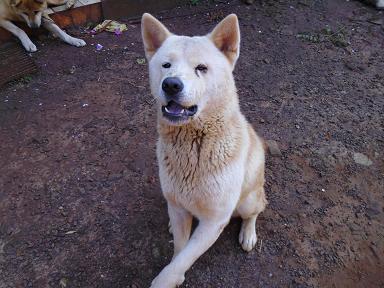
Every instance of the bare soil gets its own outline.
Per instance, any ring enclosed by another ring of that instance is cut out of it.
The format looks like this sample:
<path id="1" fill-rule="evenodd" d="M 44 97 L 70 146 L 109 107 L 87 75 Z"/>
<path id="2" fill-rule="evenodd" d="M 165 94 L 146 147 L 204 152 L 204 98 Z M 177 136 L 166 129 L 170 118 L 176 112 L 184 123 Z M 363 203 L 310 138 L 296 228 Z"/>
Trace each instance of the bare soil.
<path id="1" fill-rule="evenodd" d="M 197 261 L 186 275 L 185 287 L 384 287 L 384 186 L 383 173 L 384 133 L 383 129 L 384 93 L 384 14 L 359 2 L 338 0 L 264 1 L 247 6 L 235 1 L 224 3 L 201 2 L 195 7 L 183 7 L 161 14 L 172 31 L 189 35 L 207 33 L 225 14 L 237 13 L 241 22 L 242 42 L 241 54 L 235 73 L 243 112 L 264 139 L 277 141 L 282 156 L 268 156 L 266 174 L 269 205 L 257 222 L 259 241 L 255 250 L 247 255 L 238 244 L 239 220 L 234 218 L 211 249 Z M 89 45 L 80 49 L 68 46 L 55 39 L 35 40 L 40 51 L 31 55 L 41 69 L 37 75 L 0 88 L 0 287 L 149 287 L 151 281 L 170 260 L 172 253 L 172 238 L 167 231 L 168 219 L 166 205 L 160 191 L 155 153 L 156 132 L 155 109 L 148 87 L 148 78 L 138 24 L 132 24 L 120 37 L 104 32 L 92 37 L 79 29 L 70 32 L 85 39 Z M 104 46 L 104 50 L 96 51 L 96 43 Z"/>

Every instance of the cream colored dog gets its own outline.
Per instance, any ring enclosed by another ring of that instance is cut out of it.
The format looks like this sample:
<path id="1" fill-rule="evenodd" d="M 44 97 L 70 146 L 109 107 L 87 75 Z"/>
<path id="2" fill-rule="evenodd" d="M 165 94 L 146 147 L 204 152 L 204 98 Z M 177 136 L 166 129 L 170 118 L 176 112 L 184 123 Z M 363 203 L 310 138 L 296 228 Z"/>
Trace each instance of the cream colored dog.
<path id="1" fill-rule="evenodd" d="M 226 17 L 208 36 L 196 37 L 177 36 L 171 33 L 157 20 L 149 14 L 144 14 L 142 18 L 142 33 L 146 56 L 149 62 L 150 87 L 153 95 L 158 101 L 158 128 L 159 138 L 157 149 L 161 186 L 168 205 L 168 210 L 174 241 L 174 255 L 172 260 L 153 281 L 151 287 L 162 288 L 176 287 L 184 281 L 184 274 L 191 266 L 217 239 L 230 220 L 231 216 L 238 215 L 243 219 L 239 240 L 244 250 L 249 251 L 255 246 L 257 239 L 255 228 L 257 215 L 263 211 L 267 203 L 264 191 L 264 153 L 262 141 L 256 134 L 241 112 L 232 72 L 239 55 L 240 34 L 237 17 L 233 14 Z M 199 219 L 199 224 L 190 238 L 192 217 Z"/>

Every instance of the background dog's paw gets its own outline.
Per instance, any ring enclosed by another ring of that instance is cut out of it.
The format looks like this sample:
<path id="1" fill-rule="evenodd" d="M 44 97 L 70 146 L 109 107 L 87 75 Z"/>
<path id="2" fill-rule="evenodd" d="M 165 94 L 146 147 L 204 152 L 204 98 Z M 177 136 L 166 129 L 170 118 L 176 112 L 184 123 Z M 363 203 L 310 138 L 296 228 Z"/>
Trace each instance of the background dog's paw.
<path id="1" fill-rule="evenodd" d="M 84 40 L 72 37 L 71 37 L 68 42 L 70 44 L 77 47 L 81 47 L 86 45 L 86 42 Z"/>
<path id="2" fill-rule="evenodd" d="M 78 0 L 68 0 L 66 4 L 66 8 L 69 9 L 73 7 L 77 1 Z"/>
<path id="3" fill-rule="evenodd" d="M 37 47 L 30 41 L 26 41 L 28 42 L 24 42 L 22 43 L 24 47 L 27 52 L 35 52 L 37 51 Z"/>

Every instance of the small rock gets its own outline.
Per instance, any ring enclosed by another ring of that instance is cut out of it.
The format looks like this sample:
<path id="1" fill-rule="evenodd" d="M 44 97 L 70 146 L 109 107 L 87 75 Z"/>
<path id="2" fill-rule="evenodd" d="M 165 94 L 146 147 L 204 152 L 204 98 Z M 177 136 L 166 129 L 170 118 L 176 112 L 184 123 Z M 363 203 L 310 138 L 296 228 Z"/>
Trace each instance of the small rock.
<path id="1" fill-rule="evenodd" d="M 269 151 L 272 156 L 280 156 L 278 157 L 282 156 L 282 154 L 280 150 L 277 142 L 273 140 L 267 140 L 266 143 Z"/>
<path id="2" fill-rule="evenodd" d="M 248 5 L 250 5 L 254 3 L 254 0 L 243 0 L 244 3 Z"/>
<path id="3" fill-rule="evenodd" d="M 160 250 L 156 247 L 155 246 L 152 250 L 152 254 L 154 258 L 159 258 L 161 254 L 160 255 Z"/>
<path id="4" fill-rule="evenodd" d="M 380 205 L 377 203 L 371 203 L 366 209 L 365 213 L 368 219 L 370 220 L 375 218 L 382 213 L 380 212 L 381 208 Z"/>
<path id="5" fill-rule="evenodd" d="M 361 153 L 355 153 L 353 154 L 353 158 L 355 162 L 356 163 L 364 166 L 368 166 L 372 165 L 373 162 L 365 155 Z"/>
<path id="6" fill-rule="evenodd" d="M 70 74 L 74 74 L 76 70 L 76 66 L 74 65 L 70 68 L 69 72 Z"/>

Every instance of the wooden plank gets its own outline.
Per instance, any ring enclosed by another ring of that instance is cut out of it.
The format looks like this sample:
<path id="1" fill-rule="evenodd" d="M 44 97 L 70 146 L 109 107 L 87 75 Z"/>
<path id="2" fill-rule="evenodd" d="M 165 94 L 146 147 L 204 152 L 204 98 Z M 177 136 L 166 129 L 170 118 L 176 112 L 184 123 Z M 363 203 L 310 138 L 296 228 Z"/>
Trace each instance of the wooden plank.
<path id="1" fill-rule="evenodd" d="M 10 81 L 18 79 L 24 76 L 33 74 L 38 71 L 37 67 L 35 63 L 32 59 L 24 50 L 21 44 L 15 43 L 8 43 L 0 46 L 0 87 Z"/>
<path id="2" fill-rule="evenodd" d="M 101 3 L 92 4 L 79 7 L 52 14 L 50 16 L 61 28 L 65 28 L 71 26 L 78 26 L 83 25 L 89 22 L 99 23 L 102 19 Z"/>
<path id="3" fill-rule="evenodd" d="M 141 16 L 145 12 L 153 13 L 173 8 L 180 5 L 184 4 L 188 2 L 188 0 L 128 0 L 102 0 L 102 5 L 104 18 L 107 19 L 117 20 L 118 19 L 128 19 L 137 17 Z"/>

